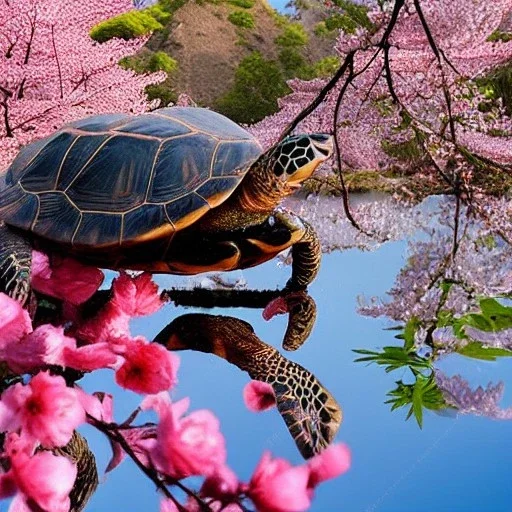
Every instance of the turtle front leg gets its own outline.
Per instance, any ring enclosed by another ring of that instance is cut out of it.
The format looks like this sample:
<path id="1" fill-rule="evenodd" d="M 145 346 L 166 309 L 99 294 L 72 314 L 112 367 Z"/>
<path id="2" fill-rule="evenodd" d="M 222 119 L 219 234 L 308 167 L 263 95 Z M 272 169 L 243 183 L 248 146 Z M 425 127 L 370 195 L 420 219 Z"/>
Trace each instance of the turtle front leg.
<path id="1" fill-rule="evenodd" d="M 311 225 L 293 213 L 283 210 L 278 210 L 274 217 L 277 223 L 286 228 L 290 234 L 292 261 L 292 276 L 288 281 L 280 297 L 271 301 L 265 309 L 263 315 L 265 319 L 269 319 L 275 315 L 287 312 L 289 316 L 288 327 L 283 342 L 283 347 L 287 350 L 295 350 L 301 346 L 310 335 L 316 319 L 316 305 L 313 299 L 306 292 L 307 287 L 315 278 L 319 272 L 321 257 L 321 245 L 318 237 Z"/>
<path id="2" fill-rule="evenodd" d="M 26 239 L 0 221 L 0 291 L 5 293 L 22 304 L 24 306 L 30 295 L 30 272 L 32 261 L 32 248 L 30 244 Z"/>
<path id="3" fill-rule="evenodd" d="M 299 241 L 292 246 L 292 275 L 286 285 L 286 289 L 293 291 L 303 290 L 307 288 L 311 282 L 315 279 L 320 269 L 321 253 L 321 245 L 318 236 L 310 224 L 301 219 L 301 221 L 304 226 L 303 234 Z"/>

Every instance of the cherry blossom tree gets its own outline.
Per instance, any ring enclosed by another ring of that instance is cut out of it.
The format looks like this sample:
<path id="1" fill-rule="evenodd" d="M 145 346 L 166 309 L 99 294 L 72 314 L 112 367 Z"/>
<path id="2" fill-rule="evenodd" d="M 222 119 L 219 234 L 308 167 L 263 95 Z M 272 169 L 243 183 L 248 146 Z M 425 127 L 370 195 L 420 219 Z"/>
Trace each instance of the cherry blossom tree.
<path id="1" fill-rule="evenodd" d="M 120 59 L 137 51 L 144 43 L 145 39 L 129 40 L 112 40 L 102 44 L 95 43 L 89 36 L 90 29 L 100 21 L 132 9 L 131 0 L 93 1 L 1 0 L 0 5 L 0 130 L 0 170 L 5 169 L 12 160 L 21 146 L 51 133 L 66 123 L 89 115 L 120 111 L 138 113 L 146 111 L 149 106 L 144 90 L 146 85 L 164 80 L 165 74 L 138 75 L 117 65 Z"/>
<path id="2" fill-rule="evenodd" d="M 487 172 L 510 172 L 512 161 L 511 122 L 499 101 L 488 102 L 478 87 L 475 79 L 512 59 L 512 41 L 498 36 L 512 9 L 510 0 L 492 2 L 478 1 L 469 10 L 465 1 L 398 0 L 394 2 L 380 2 L 368 11 L 366 28 L 359 27 L 355 34 L 340 33 L 335 48 L 343 60 L 338 72 L 331 80 L 291 80 L 292 93 L 280 101 L 281 111 L 252 127 L 253 132 L 268 146 L 297 127 L 306 131 L 330 131 L 335 133 L 338 146 L 338 169 L 343 170 L 399 170 L 409 173 L 429 173 L 434 175 L 456 194 Z M 404 152 L 408 155 L 405 159 L 398 156 Z"/>

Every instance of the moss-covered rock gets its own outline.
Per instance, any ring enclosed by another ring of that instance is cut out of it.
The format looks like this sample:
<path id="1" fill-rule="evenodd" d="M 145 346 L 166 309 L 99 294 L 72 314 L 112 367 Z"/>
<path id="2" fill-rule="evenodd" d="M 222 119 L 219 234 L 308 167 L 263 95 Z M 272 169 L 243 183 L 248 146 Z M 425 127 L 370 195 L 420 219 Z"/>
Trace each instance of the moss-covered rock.
<path id="1" fill-rule="evenodd" d="M 137 11 L 137 10 L 130 11 L 99 23 L 91 29 L 90 34 L 91 38 L 101 43 L 105 42 L 113 38 L 119 38 L 127 40 L 149 34 L 154 31 L 163 28 L 163 23 L 167 22 L 171 16 L 163 10 L 158 5 L 147 9 Z"/>

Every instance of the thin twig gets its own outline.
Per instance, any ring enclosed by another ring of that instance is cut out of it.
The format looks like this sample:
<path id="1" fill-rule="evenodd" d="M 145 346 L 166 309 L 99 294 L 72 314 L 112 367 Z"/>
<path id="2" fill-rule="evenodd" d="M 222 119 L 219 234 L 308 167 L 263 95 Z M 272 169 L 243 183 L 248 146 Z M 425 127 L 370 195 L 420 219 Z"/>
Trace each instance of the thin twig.
<path id="1" fill-rule="evenodd" d="M 118 443 L 139 468 L 155 485 L 164 495 L 174 503 L 180 512 L 186 512 L 186 508 L 177 500 L 167 488 L 163 481 L 159 477 L 155 470 L 147 467 L 142 463 L 134 452 L 129 444 L 123 436 L 116 429 L 112 428 L 112 424 L 107 425 L 87 413 L 87 418 L 88 422 L 104 434 L 110 439 Z M 198 496 L 194 492 L 177 480 L 172 479 L 172 484 L 175 485 L 187 494 L 196 500 L 202 512 L 211 512 L 211 508 Z"/>
<path id="2" fill-rule="evenodd" d="M 63 99 L 64 96 L 63 91 L 63 87 L 62 74 L 59 60 L 55 42 L 54 33 L 54 25 L 51 26 L 52 43 L 56 61 L 59 79 L 60 94 L 60 98 Z"/>
<path id="3" fill-rule="evenodd" d="M 322 89 L 312 102 L 299 113 L 285 129 L 280 135 L 279 140 L 282 140 L 292 132 L 300 122 L 310 115 L 323 101 L 327 95 L 336 85 L 341 78 L 345 74 L 350 62 L 352 62 L 356 50 L 353 50 L 347 54 L 344 61 L 331 79 Z"/>

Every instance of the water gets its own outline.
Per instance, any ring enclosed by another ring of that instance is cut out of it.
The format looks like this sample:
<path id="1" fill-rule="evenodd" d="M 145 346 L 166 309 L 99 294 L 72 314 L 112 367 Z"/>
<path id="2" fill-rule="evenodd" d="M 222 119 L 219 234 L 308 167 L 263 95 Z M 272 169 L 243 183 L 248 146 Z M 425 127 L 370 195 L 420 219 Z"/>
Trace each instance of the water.
<path id="1" fill-rule="evenodd" d="M 405 422 L 406 409 L 391 411 L 385 394 L 395 387 L 395 381 L 408 379 L 408 369 L 386 374 L 380 366 L 355 363 L 353 349 L 377 350 L 386 345 L 399 345 L 394 332 L 383 329 L 397 323 L 385 318 L 373 319 L 358 313 L 358 297 L 385 296 L 407 261 L 407 241 L 387 242 L 371 252 L 354 249 L 333 252 L 324 256 L 320 274 L 309 290 L 318 305 L 318 319 L 311 337 L 299 351 L 285 354 L 314 373 L 338 400 L 345 414 L 337 439 L 350 447 L 353 459 L 351 470 L 343 476 L 318 487 L 311 511 L 420 511 L 435 510 L 458 511 L 511 511 L 510 499 L 509 464 L 512 445 L 512 423 L 469 414 L 456 414 L 452 409 L 435 412 L 424 409 L 423 428 L 419 428 L 414 417 Z M 172 395 L 175 399 L 190 395 L 191 410 L 209 408 L 220 418 L 228 449 L 228 462 L 242 480 L 248 481 L 263 451 L 267 450 L 298 465 L 302 460 L 276 409 L 260 414 L 250 413 L 243 404 L 242 388 L 250 379 L 237 368 L 209 354 L 182 352 L 178 386 Z M 158 499 L 152 485 L 143 477 L 128 459 L 104 480 L 86 510 L 157 510 Z M 512 359 L 504 357 L 495 362 L 485 362 L 453 354 L 437 360 L 434 366 L 449 375 L 462 374 L 473 387 L 502 380 L 506 383 L 502 407 L 511 406 L 510 376 L 512 372 Z M 250 322 L 262 340 L 279 348 L 286 326 L 286 318 L 278 317 L 269 322 L 263 321 L 260 310 L 238 309 L 216 310 L 212 313 L 235 316 Z M 85 380 L 86 390 L 104 389 L 115 393 L 115 416 L 122 421 L 138 405 L 140 398 L 132 393 L 118 390 L 109 371 Z M 242 273 L 251 288 L 272 288 L 283 285 L 289 277 L 291 267 L 273 261 Z M 192 310 L 169 305 L 152 317 L 134 321 L 133 331 L 151 338 L 172 319 Z M 103 438 L 88 429 L 87 434 L 97 458 L 100 471 L 104 469 L 110 457 L 110 448 Z M 176 283 L 176 277 L 158 277 L 162 287 Z M 199 482 L 191 480 L 191 487 Z"/>

